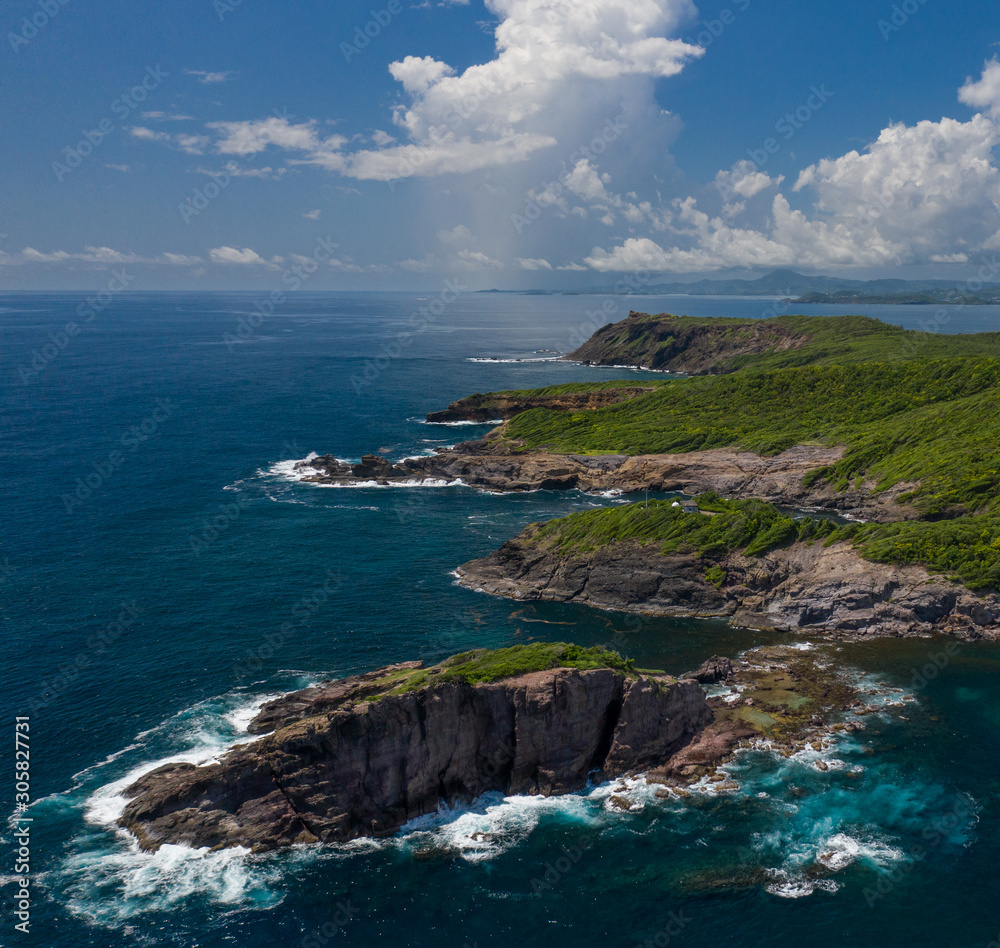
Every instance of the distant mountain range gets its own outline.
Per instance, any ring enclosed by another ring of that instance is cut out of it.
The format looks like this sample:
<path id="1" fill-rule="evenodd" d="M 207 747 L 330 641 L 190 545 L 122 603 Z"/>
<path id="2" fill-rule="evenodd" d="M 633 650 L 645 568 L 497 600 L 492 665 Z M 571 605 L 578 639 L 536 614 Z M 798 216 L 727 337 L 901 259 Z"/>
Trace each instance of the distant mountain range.
<path id="1" fill-rule="evenodd" d="M 632 289 L 634 295 L 744 296 L 753 297 L 779 297 L 802 303 L 844 303 L 931 304 L 940 303 L 991 304 L 1000 303 L 1000 283 L 985 284 L 974 292 L 965 282 L 950 280 L 915 280 L 885 279 L 865 281 L 825 276 L 807 276 L 788 269 L 777 269 L 757 279 L 705 279 L 691 283 L 668 283 L 652 284 Z M 612 286 L 589 290 L 571 291 L 565 295 L 613 295 L 616 291 Z"/>
<path id="2" fill-rule="evenodd" d="M 919 280 L 883 279 L 866 281 L 824 276 L 806 276 L 789 269 L 777 269 L 756 280 L 737 279 L 719 280 L 706 279 L 691 283 L 656 284 L 640 288 L 636 292 L 643 295 L 697 295 L 776 296 L 793 299 L 797 302 L 830 303 L 862 302 L 873 303 L 920 303 L 955 302 L 985 303 L 1000 302 L 1000 283 L 987 284 L 973 294 L 964 282 L 944 280 Z"/>

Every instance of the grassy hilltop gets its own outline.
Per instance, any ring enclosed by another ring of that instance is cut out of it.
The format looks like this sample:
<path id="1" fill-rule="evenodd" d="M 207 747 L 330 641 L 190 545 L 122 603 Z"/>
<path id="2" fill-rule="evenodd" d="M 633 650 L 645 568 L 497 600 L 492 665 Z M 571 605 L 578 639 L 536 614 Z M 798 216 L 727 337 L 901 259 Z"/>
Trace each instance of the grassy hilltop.
<path id="1" fill-rule="evenodd" d="M 992 509 L 1000 493 L 1000 359 L 950 359 L 943 360 L 813 367 L 673 381 L 655 391 L 599 410 L 573 413 L 534 409 L 513 419 L 502 434 L 520 448 L 579 454 L 665 454 L 732 446 L 770 456 L 798 444 L 844 445 L 849 450 L 837 465 L 816 471 L 811 477 L 828 479 L 844 489 L 852 479 L 867 478 L 883 490 L 900 482 L 920 482 L 906 499 L 926 514 Z"/>

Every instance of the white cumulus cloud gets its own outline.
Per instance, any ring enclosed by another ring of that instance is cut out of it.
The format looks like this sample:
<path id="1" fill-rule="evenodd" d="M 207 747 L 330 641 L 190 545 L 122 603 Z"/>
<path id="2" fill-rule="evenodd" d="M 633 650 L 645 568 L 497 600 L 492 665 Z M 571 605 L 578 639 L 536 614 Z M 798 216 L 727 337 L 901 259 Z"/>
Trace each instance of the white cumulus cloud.
<path id="1" fill-rule="evenodd" d="M 1000 62 L 987 62 L 980 81 L 968 81 L 958 94 L 964 103 L 986 109 L 964 122 L 951 118 L 888 126 L 870 146 L 810 165 L 800 173 L 793 189 L 813 201 L 808 211 L 795 209 L 780 191 L 773 197 L 764 227 L 736 227 L 730 219 L 745 209 L 745 200 L 783 184 L 746 161 L 716 176 L 715 183 L 724 199 L 723 216 L 713 216 L 699 208 L 695 197 L 673 199 L 662 220 L 674 241 L 634 236 L 609 249 L 595 248 L 584 262 L 598 271 L 705 271 L 730 268 L 799 266 L 820 268 L 921 263 L 960 263 L 970 261 L 974 253 L 1000 248 L 1000 175 L 994 151 L 1000 142 Z"/>
<path id="2" fill-rule="evenodd" d="M 983 111 L 995 118 L 1000 117 L 1000 60 L 995 58 L 987 63 L 979 80 L 974 80 L 970 77 L 959 92 L 960 101 L 969 106 Z"/>
<path id="3" fill-rule="evenodd" d="M 257 252 L 249 248 L 239 249 L 227 246 L 210 249 L 209 254 L 211 262 L 219 264 L 254 265 L 266 266 L 268 262 L 261 257 Z"/>

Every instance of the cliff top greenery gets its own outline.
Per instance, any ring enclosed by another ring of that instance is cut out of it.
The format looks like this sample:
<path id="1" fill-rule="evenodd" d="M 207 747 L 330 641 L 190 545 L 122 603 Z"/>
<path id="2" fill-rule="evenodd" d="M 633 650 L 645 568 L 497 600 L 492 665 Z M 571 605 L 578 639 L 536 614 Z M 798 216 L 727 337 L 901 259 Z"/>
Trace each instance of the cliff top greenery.
<path id="1" fill-rule="evenodd" d="M 570 555 L 621 540 L 659 543 L 664 551 L 686 549 L 700 554 L 710 563 L 736 550 L 753 556 L 797 539 L 850 539 L 864 557 L 880 562 L 921 565 L 976 590 L 1000 588 L 1000 334 L 954 334 L 914 332 L 863 316 L 824 317 L 786 316 L 767 321 L 637 315 L 598 331 L 575 355 L 644 364 L 690 356 L 704 372 L 726 373 L 637 384 L 652 390 L 607 407 L 586 411 L 557 411 L 536 407 L 517 416 L 497 433 L 516 451 L 544 450 L 566 454 L 666 454 L 732 447 L 771 456 L 801 444 L 844 448 L 840 461 L 807 474 L 805 487 L 824 481 L 838 491 L 861 487 L 877 493 L 896 487 L 899 500 L 925 520 L 849 527 L 809 526 L 762 504 L 717 509 L 718 517 L 685 519 L 676 508 L 619 508 L 582 514 L 537 529 L 536 539 Z M 636 386 L 636 382 L 621 380 L 600 385 Z M 560 385 L 560 395 L 584 388 Z"/>
<path id="2" fill-rule="evenodd" d="M 454 404 L 461 405 L 468 403 L 487 404 L 503 399 L 528 400 L 547 398 L 601 391 L 626 390 L 653 390 L 673 380 L 669 378 L 658 378 L 647 375 L 638 375 L 633 378 L 588 382 L 563 383 L 536 389 L 507 390 L 485 393 L 476 393 L 462 398 Z"/>
<path id="3" fill-rule="evenodd" d="M 530 542 L 553 549 L 563 555 L 585 554 L 613 543 L 632 542 L 657 544 L 662 553 L 694 553 L 711 560 L 720 560 L 732 552 L 742 552 L 749 556 L 760 555 L 794 540 L 824 539 L 835 533 L 837 526 L 832 521 L 807 518 L 796 519 L 770 504 L 755 500 L 724 500 L 714 493 L 704 493 L 697 498 L 701 514 L 687 514 L 667 500 L 589 510 L 536 526 Z"/>
<path id="4" fill-rule="evenodd" d="M 470 684 L 493 682 L 528 673 L 563 667 L 583 670 L 608 668 L 633 676 L 638 673 L 631 661 L 625 659 L 616 652 L 599 647 L 585 648 L 576 644 L 539 642 L 493 650 L 478 649 L 455 655 L 432 667 L 406 673 L 402 680 L 396 684 L 391 693 L 399 694 L 446 682 Z"/>
<path id="5" fill-rule="evenodd" d="M 662 454 L 730 447 L 772 456 L 797 445 L 845 446 L 841 461 L 811 474 L 810 481 L 823 477 L 842 490 L 858 479 L 872 483 L 881 491 L 900 483 L 913 487 L 903 497 L 925 515 L 994 509 L 1000 496 L 1000 360 L 955 358 L 940 360 L 819 366 L 676 380 L 624 402 L 591 411 L 569 412 L 533 409 L 513 418 L 502 433 L 521 450 L 540 449 L 569 454 Z"/>
<path id="6" fill-rule="evenodd" d="M 564 556 L 582 555 L 615 543 L 656 544 L 662 554 L 685 553 L 700 556 L 708 579 L 720 585 L 725 581 L 724 559 L 735 552 L 756 557 L 795 542 L 851 542 L 863 557 L 873 562 L 920 566 L 977 592 L 1000 588 L 1000 515 L 967 516 L 951 520 L 912 521 L 890 524 L 851 524 L 839 526 L 832 521 L 793 517 L 762 501 L 723 500 L 712 492 L 697 497 L 702 514 L 686 514 L 666 501 L 626 505 L 581 512 L 529 528 L 528 542 L 546 547 Z"/>

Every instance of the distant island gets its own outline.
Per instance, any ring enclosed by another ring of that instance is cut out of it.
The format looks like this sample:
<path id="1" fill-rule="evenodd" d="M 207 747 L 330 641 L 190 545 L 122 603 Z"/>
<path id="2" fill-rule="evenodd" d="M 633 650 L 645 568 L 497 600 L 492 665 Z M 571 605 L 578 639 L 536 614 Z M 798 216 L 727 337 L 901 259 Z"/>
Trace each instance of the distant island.
<path id="1" fill-rule="evenodd" d="M 987 305 L 1000 304 L 1000 283 L 983 284 L 978 291 L 972 292 L 967 282 L 954 280 L 916 280 L 886 279 L 863 281 L 819 275 L 809 276 L 787 269 L 777 269 L 757 279 L 706 279 L 687 283 L 675 282 L 629 286 L 629 294 L 640 296 L 667 296 L 672 295 L 705 296 L 776 297 L 800 304 Z M 542 290 L 516 291 L 487 290 L 486 293 L 516 292 L 529 295 L 611 295 L 619 292 L 612 285 L 589 289 L 559 292 Z"/>
<path id="2" fill-rule="evenodd" d="M 924 305 L 993 305 L 1000 304 L 1000 293 L 995 290 L 984 290 L 982 294 L 977 296 L 967 295 L 955 296 L 955 290 L 949 288 L 928 292 L 902 292 L 894 294 L 873 294 L 851 291 L 841 291 L 834 293 L 822 293 L 814 292 L 789 301 L 796 304 L 815 304 Z"/>

